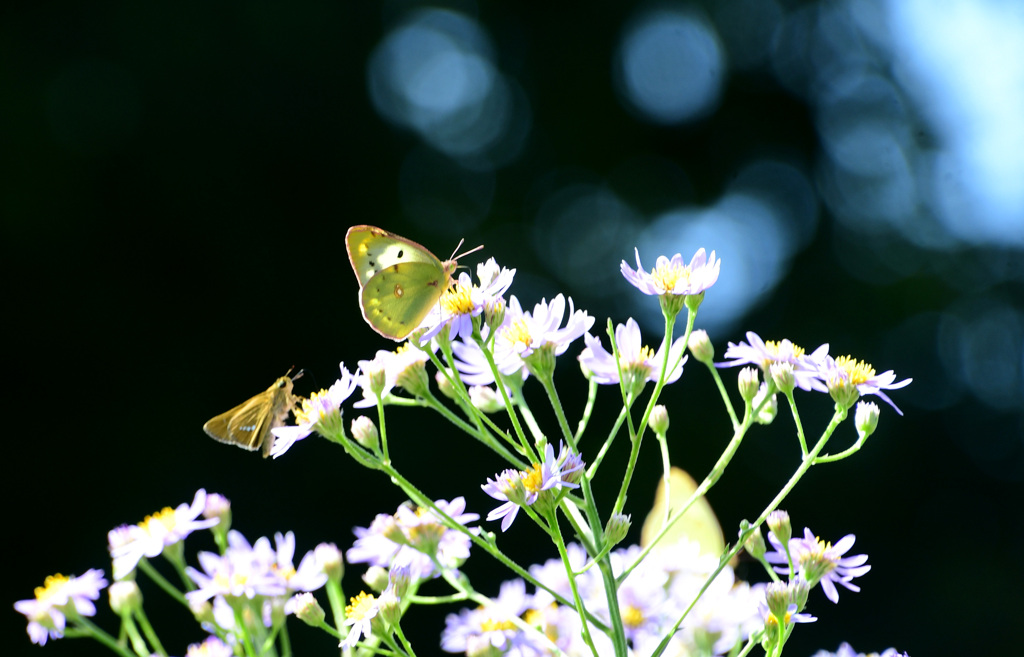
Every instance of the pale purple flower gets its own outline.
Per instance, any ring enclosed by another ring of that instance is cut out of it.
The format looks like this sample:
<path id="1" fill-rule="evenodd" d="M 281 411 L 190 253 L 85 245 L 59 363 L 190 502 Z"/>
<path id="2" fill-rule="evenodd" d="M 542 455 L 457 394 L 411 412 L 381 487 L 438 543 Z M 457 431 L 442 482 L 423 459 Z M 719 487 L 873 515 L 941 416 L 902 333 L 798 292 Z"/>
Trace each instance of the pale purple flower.
<path id="1" fill-rule="evenodd" d="M 579 359 L 582 365 L 592 374 L 592 378 L 599 384 L 619 384 L 619 367 L 627 381 L 641 384 L 646 381 L 656 382 L 660 376 L 665 356 L 663 343 L 656 353 L 649 347 L 643 344 L 639 326 L 633 318 L 629 318 L 625 324 L 619 324 L 615 330 L 616 344 L 619 355 L 618 365 L 613 353 L 605 350 L 599 338 L 588 333 L 584 337 L 587 346 L 580 354 Z M 665 384 L 675 382 L 682 375 L 683 367 L 688 357 L 682 356 L 686 346 L 682 337 L 674 341 L 668 355 L 671 369 L 665 380 Z"/>
<path id="2" fill-rule="evenodd" d="M 341 376 L 329 389 L 320 391 L 301 401 L 301 407 L 294 410 L 296 424 L 271 428 L 275 439 L 270 454 L 275 458 L 285 453 L 294 443 L 307 437 L 316 430 L 331 433 L 341 426 L 341 406 L 351 395 L 357 385 L 358 377 L 347 370 L 343 363 L 340 364 Z"/>
<path id="3" fill-rule="evenodd" d="M 501 505 L 490 511 L 486 517 L 487 522 L 502 519 L 501 528 L 503 532 L 507 530 L 515 520 L 521 506 L 526 503 L 527 496 L 521 471 L 513 469 L 506 469 L 482 486 L 483 491 L 496 500 L 502 501 Z"/>
<path id="4" fill-rule="evenodd" d="M 853 384 L 860 396 L 874 395 L 880 398 L 894 408 L 898 414 L 903 415 L 901 411 L 883 391 L 902 388 L 911 383 L 912 379 L 908 378 L 898 382 L 894 382 L 896 377 L 892 369 L 877 375 L 872 366 L 864 361 L 858 360 L 850 356 L 841 356 L 837 358 L 826 357 L 819 367 L 819 376 L 827 385 L 830 392 L 836 387 L 846 384 Z"/>
<path id="5" fill-rule="evenodd" d="M 496 337 L 495 351 L 501 353 L 504 348 L 525 360 L 538 349 L 549 349 L 557 356 L 565 352 L 569 345 L 587 332 L 596 320 L 584 311 L 575 311 L 572 299 L 568 299 L 569 315 L 564 326 L 566 300 L 563 294 L 559 294 L 548 303 L 544 300 L 535 305 L 532 312 L 522 310 L 519 300 L 513 295 L 510 299 L 506 314 L 505 322 Z"/>
<path id="6" fill-rule="evenodd" d="M 143 557 L 154 557 L 162 553 L 166 547 L 178 543 L 195 530 L 212 527 L 219 522 L 218 518 L 200 519 L 206 507 L 206 491 L 199 488 L 191 505 L 183 503 L 174 509 L 167 507 L 147 517 L 136 525 L 116 528 L 108 533 L 108 546 L 112 558 L 113 576 L 116 581 L 129 576 Z"/>
<path id="7" fill-rule="evenodd" d="M 557 459 L 553 447 L 549 442 L 545 448 L 544 458 L 540 464 L 535 464 L 528 471 L 506 470 L 480 487 L 492 498 L 504 502 L 489 513 L 486 519 L 490 521 L 502 519 L 501 531 L 505 531 L 510 527 L 516 516 L 520 507 L 531 505 L 536 502 L 541 492 L 557 488 L 579 488 L 578 484 L 567 481 L 565 477 L 582 469 L 583 461 L 577 458 L 571 458 L 562 445 Z"/>
<path id="8" fill-rule="evenodd" d="M 447 652 L 473 654 L 506 654 L 521 655 L 544 654 L 545 643 L 539 633 L 534 636 L 528 635 L 512 622 L 512 618 L 519 618 L 529 609 L 533 608 L 532 596 L 527 594 L 525 584 L 521 579 L 505 581 L 501 586 L 499 595 L 488 604 L 480 607 L 464 609 L 457 614 L 449 614 L 445 621 L 445 629 L 442 634 L 441 647 Z"/>
<path id="9" fill-rule="evenodd" d="M 203 571 L 190 567 L 186 567 L 186 573 L 197 585 L 198 589 L 185 594 L 191 603 L 219 596 L 253 599 L 257 596 L 285 596 L 288 592 L 288 583 L 278 570 L 275 552 L 266 538 L 259 539 L 255 546 L 251 545 L 240 532 L 233 530 L 228 533 L 228 548 L 223 555 L 210 552 L 199 552 L 197 556 Z"/>
<path id="10" fill-rule="evenodd" d="M 374 372 L 382 371 L 384 375 L 384 387 L 380 394 L 381 399 L 385 399 L 396 385 L 400 385 L 399 381 L 403 374 L 408 368 L 420 366 L 429 359 L 428 354 L 416 347 L 405 343 L 393 351 L 379 350 L 372 360 L 359 360 L 358 386 L 362 389 L 363 399 L 354 403 L 352 407 L 359 408 L 371 407 L 377 405 L 377 397 L 372 388 L 371 377 Z"/>
<path id="11" fill-rule="evenodd" d="M 185 657 L 234 657 L 233 649 L 228 645 L 224 643 L 216 636 L 210 636 L 205 641 L 200 644 L 193 644 L 189 645 Z"/>
<path id="12" fill-rule="evenodd" d="M 447 528 L 439 515 L 431 509 L 415 508 L 409 505 L 401 505 L 395 515 L 379 514 L 368 528 L 357 527 L 353 530 L 357 538 L 352 547 L 345 553 L 349 563 L 364 563 L 385 568 L 400 566 L 408 567 L 410 575 L 418 579 L 425 579 L 440 576 L 435 563 L 446 569 L 456 569 L 469 557 L 471 541 L 463 532 Z M 478 514 L 465 512 L 465 498 L 459 497 L 449 502 L 441 499 L 435 502 L 438 508 L 458 523 L 464 525 L 479 519 Z M 480 528 L 471 528 L 472 533 L 478 533 Z"/>
<path id="13" fill-rule="evenodd" d="M 700 294 L 716 282 L 719 274 L 721 260 L 715 258 L 715 250 L 708 258 L 704 249 L 700 248 L 695 254 L 688 265 L 684 264 L 681 254 L 677 253 L 670 260 L 663 255 L 658 257 L 654 268 L 648 273 L 641 264 L 638 248 L 635 250 L 637 269 L 633 270 L 623 259 L 620 266 L 621 272 L 628 282 L 647 295 L 693 295 Z"/>
<path id="14" fill-rule="evenodd" d="M 50 639 L 63 638 L 66 625 L 66 615 L 94 616 L 96 611 L 93 601 L 99 598 L 100 592 L 107 584 L 102 571 L 97 569 L 91 569 L 82 575 L 68 577 L 58 574 L 46 578 L 44 585 L 35 589 L 35 598 L 14 602 L 14 609 L 28 618 L 27 632 L 32 643 L 43 645 Z"/>
<path id="15" fill-rule="evenodd" d="M 719 367 L 731 367 L 743 365 L 754 365 L 761 369 L 766 379 L 770 377 L 770 366 L 776 363 L 785 363 L 792 366 L 795 385 L 805 391 L 815 390 L 821 392 L 828 392 L 821 379 L 819 370 L 827 357 L 829 345 L 827 343 L 820 346 L 810 354 L 806 354 L 804 349 L 786 339 L 779 341 L 764 341 L 754 332 L 748 331 L 746 335 L 748 342 L 733 343 L 729 342 L 723 357 L 728 360 L 715 365 Z"/>
<path id="16" fill-rule="evenodd" d="M 837 603 L 839 598 L 836 583 L 854 592 L 859 592 L 860 588 L 850 582 L 856 577 L 862 576 L 870 570 L 871 566 L 866 564 L 868 556 L 863 554 L 844 557 L 855 542 L 855 536 L 851 534 L 845 536 L 834 545 L 825 542 L 816 537 L 810 529 L 805 527 L 804 538 L 790 538 L 788 548 L 798 573 L 791 573 L 791 576 L 798 574 L 804 578 L 811 587 L 819 582 L 824 593 L 833 603 Z M 765 554 L 764 559 L 775 566 L 776 573 L 789 573 L 788 562 L 785 549 L 773 532 L 769 531 L 768 538 L 775 550 Z"/>
<path id="17" fill-rule="evenodd" d="M 452 286 L 445 292 L 423 320 L 417 330 L 423 331 L 419 338 L 419 343 L 423 344 L 440 333 L 443 328 L 448 327 L 448 337 L 453 340 L 458 337 L 467 338 L 472 334 L 473 318 L 479 316 L 486 309 L 502 302 L 503 296 L 512 284 L 516 270 L 500 267 L 493 258 L 477 265 L 477 276 L 479 283 L 474 286 L 471 276 L 467 272 L 462 272 Z"/>
<path id="18" fill-rule="evenodd" d="M 494 375 L 485 355 L 478 344 L 471 339 L 467 338 L 451 342 L 454 359 L 454 366 L 463 382 L 468 385 L 488 385 L 494 383 Z M 499 372 L 507 377 L 515 375 L 524 380 L 528 377 L 528 371 L 524 366 L 519 354 L 506 345 L 505 348 L 495 350 L 491 355 Z M 483 341 L 487 341 L 490 331 L 485 325 L 481 330 Z M 506 314 L 504 326 L 508 324 L 508 315 Z M 498 328 L 499 333 L 504 329 Z"/>

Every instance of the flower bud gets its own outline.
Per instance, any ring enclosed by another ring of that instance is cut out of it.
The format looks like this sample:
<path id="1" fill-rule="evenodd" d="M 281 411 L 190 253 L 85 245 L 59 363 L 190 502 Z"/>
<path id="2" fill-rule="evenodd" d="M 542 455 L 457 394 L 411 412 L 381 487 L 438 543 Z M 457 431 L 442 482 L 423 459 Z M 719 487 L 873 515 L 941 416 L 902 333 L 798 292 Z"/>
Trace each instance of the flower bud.
<path id="1" fill-rule="evenodd" d="M 402 614 L 401 604 L 399 599 L 389 587 L 383 591 L 377 598 L 377 603 L 379 611 L 375 619 L 379 618 L 386 622 L 388 626 L 395 626 L 400 622 Z"/>
<path id="2" fill-rule="evenodd" d="M 134 580 L 126 580 L 122 581 L 117 581 L 111 584 L 108 591 L 111 609 L 120 616 L 124 616 L 130 614 L 134 611 L 141 608 L 142 602 L 142 597 L 141 592 L 137 584 Z"/>
<path id="3" fill-rule="evenodd" d="M 740 372 L 738 376 L 738 385 L 741 396 L 746 403 L 751 403 L 758 391 L 759 385 L 759 379 L 758 370 L 752 367 L 745 367 Z"/>
<path id="4" fill-rule="evenodd" d="M 474 407 L 483 412 L 488 414 L 496 412 L 504 408 L 503 402 L 494 389 L 489 386 L 473 386 L 468 389 L 470 399 Z"/>
<path id="5" fill-rule="evenodd" d="M 310 626 L 318 627 L 324 622 L 326 614 L 324 610 L 319 604 L 315 597 L 310 592 L 302 592 L 293 597 L 292 602 L 294 609 L 295 616 Z"/>
<path id="6" fill-rule="evenodd" d="M 388 575 L 389 581 L 388 588 L 390 588 L 399 599 L 403 598 L 408 590 L 411 580 L 410 569 L 408 565 L 392 566 Z"/>
<path id="7" fill-rule="evenodd" d="M 202 514 L 204 518 L 210 519 L 215 518 L 220 518 L 220 525 L 230 525 L 231 517 L 231 505 L 229 500 L 225 497 L 217 493 L 212 493 L 207 495 L 204 509 Z"/>
<path id="8" fill-rule="evenodd" d="M 769 370 L 771 377 L 779 391 L 785 394 L 791 393 L 795 386 L 795 379 L 792 364 L 787 362 L 775 362 L 770 365 Z"/>
<path id="9" fill-rule="evenodd" d="M 384 391 L 386 384 L 386 374 L 383 361 L 376 357 L 373 361 L 368 361 L 363 370 L 365 376 L 370 390 L 375 396 L 380 396 Z"/>
<path id="10" fill-rule="evenodd" d="M 663 435 L 667 433 L 669 426 L 669 417 L 667 409 L 664 405 L 658 404 L 652 410 L 649 421 L 651 427 L 656 434 Z"/>
<path id="11" fill-rule="evenodd" d="M 443 372 L 438 371 L 435 375 L 435 381 L 441 394 L 447 398 L 452 400 L 456 399 L 455 387 L 453 385 Z"/>
<path id="12" fill-rule="evenodd" d="M 377 428 L 371 419 L 366 416 L 359 416 L 352 421 L 350 429 L 353 439 L 364 448 L 376 452 L 379 448 L 379 436 Z"/>
<path id="13" fill-rule="evenodd" d="M 766 599 L 769 611 L 776 619 L 784 623 L 791 600 L 789 585 L 785 582 L 780 581 L 768 583 L 765 589 Z"/>
<path id="14" fill-rule="evenodd" d="M 767 518 L 767 524 L 770 530 L 774 535 L 784 546 L 788 543 L 792 536 L 792 529 L 789 514 L 783 510 L 775 510 L 770 513 Z"/>
<path id="15" fill-rule="evenodd" d="M 862 441 L 873 433 L 877 427 L 879 412 L 879 408 L 874 402 L 858 402 L 855 414 L 855 425 L 859 436 Z"/>
<path id="16" fill-rule="evenodd" d="M 762 533 L 760 527 L 756 527 L 744 540 L 744 549 L 752 556 L 756 559 L 760 560 L 766 552 L 766 544 Z"/>
<path id="17" fill-rule="evenodd" d="M 808 582 L 803 577 L 799 575 L 789 582 L 790 596 L 791 602 L 796 605 L 797 610 L 803 610 L 806 605 L 810 589 Z"/>
<path id="18" fill-rule="evenodd" d="M 605 530 L 605 537 L 608 545 L 615 545 L 622 541 L 626 536 L 631 525 L 631 516 L 627 514 L 614 514 L 609 518 Z"/>
<path id="19" fill-rule="evenodd" d="M 484 323 L 491 332 L 498 330 L 503 324 L 506 312 L 506 304 L 504 298 L 500 298 L 492 302 L 485 304 L 483 313 Z"/>
<path id="20" fill-rule="evenodd" d="M 714 357 L 714 348 L 706 331 L 699 329 L 692 332 L 688 341 L 688 347 L 691 353 L 698 361 L 707 365 L 711 365 Z"/>
<path id="21" fill-rule="evenodd" d="M 382 591 L 388 586 L 389 582 L 388 571 L 382 567 L 376 566 L 370 566 L 362 577 L 363 581 L 369 586 L 371 590 L 378 592 Z"/>
<path id="22" fill-rule="evenodd" d="M 314 548 L 314 557 L 321 570 L 328 576 L 329 580 L 336 582 L 340 581 L 344 572 L 344 564 L 341 552 L 334 543 L 321 543 Z"/>

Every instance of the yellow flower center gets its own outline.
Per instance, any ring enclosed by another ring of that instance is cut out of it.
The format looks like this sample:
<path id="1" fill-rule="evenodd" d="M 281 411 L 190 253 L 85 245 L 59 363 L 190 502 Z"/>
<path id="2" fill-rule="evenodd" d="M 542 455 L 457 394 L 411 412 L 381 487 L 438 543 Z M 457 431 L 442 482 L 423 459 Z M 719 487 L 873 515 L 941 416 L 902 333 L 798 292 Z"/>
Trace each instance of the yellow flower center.
<path id="1" fill-rule="evenodd" d="M 532 347 L 532 337 L 530 334 L 529 328 L 525 320 L 521 318 L 514 322 L 505 329 L 505 336 L 508 341 L 514 344 L 518 343 L 527 348 Z"/>
<path id="2" fill-rule="evenodd" d="M 642 611 L 631 605 L 627 605 L 621 609 L 621 616 L 624 624 L 632 628 L 638 627 L 644 622 L 645 618 Z"/>
<path id="3" fill-rule="evenodd" d="M 782 354 L 780 354 L 781 342 L 772 340 L 765 341 L 765 346 L 769 353 L 777 358 Z M 799 357 L 805 354 L 805 350 L 802 348 L 795 344 L 790 343 L 792 348 L 792 356 Z M 784 354 L 787 358 L 790 354 Z"/>
<path id="4" fill-rule="evenodd" d="M 314 393 L 308 398 L 302 400 L 302 408 L 294 410 L 294 412 L 297 424 L 304 424 L 317 422 L 321 420 L 325 414 L 326 405 L 319 403 L 319 400 L 326 397 L 328 393 L 327 389 L 322 389 L 318 392 Z"/>
<path id="5" fill-rule="evenodd" d="M 670 293 L 674 290 L 678 282 L 682 280 L 689 283 L 691 272 L 688 266 L 682 265 L 673 265 L 671 261 L 667 261 L 660 264 L 651 270 L 651 277 L 665 292 Z"/>
<path id="6" fill-rule="evenodd" d="M 511 630 L 513 631 L 517 629 L 515 625 L 512 621 L 508 620 L 501 621 L 492 619 L 488 619 L 481 623 L 481 628 L 482 632 L 495 631 Z"/>
<path id="7" fill-rule="evenodd" d="M 447 313 L 451 315 L 461 315 L 471 313 L 473 309 L 473 304 L 471 296 L 472 287 L 464 285 L 460 283 L 455 283 L 448 288 L 442 295 L 440 301 L 442 309 Z"/>
<path id="8" fill-rule="evenodd" d="M 361 621 L 373 608 L 376 600 L 374 596 L 362 590 L 359 594 L 350 598 L 350 604 L 346 606 L 345 611 L 346 617 Z"/>
<path id="9" fill-rule="evenodd" d="M 150 525 L 153 523 L 159 523 L 169 530 L 174 528 L 176 524 L 176 520 L 174 510 L 169 507 L 164 507 L 163 509 L 151 515 L 147 516 L 138 526 L 150 533 Z"/>
<path id="10" fill-rule="evenodd" d="M 543 474 L 540 464 L 534 463 L 531 469 L 525 471 L 521 471 L 521 478 L 525 488 L 531 492 L 539 492 L 543 482 Z"/>
<path id="11" fill-rule="evenodd" d="M 835 359 L 835 362 L 837 366 L 846 372 L 851 383 L 855 385 L 863 383 L 875 376 L 875 370 L 871 365 L 865 362 L 855 359 L 851 356 L 842 356 Z"/>
<path id="12" fill-rule="evenodd" d="M 35 598 L 41 602 L 57 594 L 62 587 L 69 582 L 69 578 L 59 573 L 47 577 L 44 581 L 44 586 L 34 588 Z"/>

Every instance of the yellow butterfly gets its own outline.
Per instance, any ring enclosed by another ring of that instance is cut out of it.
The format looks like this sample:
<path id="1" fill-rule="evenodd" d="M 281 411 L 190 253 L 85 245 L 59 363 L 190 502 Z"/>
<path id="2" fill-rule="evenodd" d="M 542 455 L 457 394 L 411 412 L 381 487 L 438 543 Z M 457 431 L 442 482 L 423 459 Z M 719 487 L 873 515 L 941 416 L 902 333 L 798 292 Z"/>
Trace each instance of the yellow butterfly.
<path id="1" fill-rule="evenodd" d="M 268 389 L 226 412 L 216 416 L 205 423 L 203 429 L 211 437 L 221 442 L 233 444 L 251 451 L 263 448 L 263 458 L 268 457 L 273 447 L 274 437 L 269 429 L 283 425 L 288 414 L 292 409 L 298 398 L 292 395 L 293 379 L 286 375 L 277 379 Z"/>
<path id="2" fill-rule="evenodd" d="M 350 261 L 360 286 L 359 298 L 361 311 L 366 322 L 380 335 L 396 341 L 401 341 L 417 328 L 451 284 L 459 255 L 443 262 L 422 245 L 374 226 L 360 225 L 349 228 L 346 237 L 346 245 Z"/>
<path id="3" fill-rule="evenodd" d="M 683 537 L 700 544 L 700 554 L 720 557 L 725 551 L 725 542 L 722 529 L 706 497 L 700 497 L 689 509 L 671 528 L 654 550 L 670 549 Z M 669 476 L 670 500 L 666 500 L 665 483 L 663 478 L 659 483 L 653 508 L 646 518 L 641 531 L 641 545 L 645 547 L 651 543 L 661 530 L 666 516 L 666 505 L 670 515 L 676 512 L 684 504 L 697 488 L 697 483 L 688 473 L 677 467 L 672 467 Z"/>

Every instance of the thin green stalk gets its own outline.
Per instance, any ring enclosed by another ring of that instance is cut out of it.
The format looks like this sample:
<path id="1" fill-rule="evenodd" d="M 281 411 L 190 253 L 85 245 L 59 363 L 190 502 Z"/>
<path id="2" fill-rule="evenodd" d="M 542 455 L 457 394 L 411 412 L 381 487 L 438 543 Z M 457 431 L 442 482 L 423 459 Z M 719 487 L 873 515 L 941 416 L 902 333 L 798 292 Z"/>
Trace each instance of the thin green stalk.
<path id="1" fill-rule="evenodd" d="M 538 460 L 535 451 L 528 442 L 519 421 L 508 395 L 499 370 L 497 368 L 490 350 L 486 348 L 484 342 L 478 333 L 474 332 L 474 338 L 479 346 L 487 361 L 495 380 L 496 389 L 500 392 L 502 399 L 516 435 L 520 442 L 524 450 L 524 454 L 531 462 Z"/>
<path id="2" fill-rule="evenodd" d="M 554 541 L 564 566 L 573 596 L 574 607 L 581 620 L 581 632 L 583 640 L 591 650 L 595 657 L 600 657 L 592 637 L 587 620 L 586 607 L 579 593 L 576 581 L 576 574 L 571 563 L 558 523 L 556 511 L 553 507 L 549 514 L 548 523 L 550 527 L 549 534 Z"/>
<path id="3" fill-rule="evenodd" d="M 706 365 L 706 366 L 712 376 L 730 418 L 733 429 L 740 424 L 735 412 L 734 407 L 727 390 L 718 371 L 712 362 Z"/>
<path id="4" fill-rule="evenodd" d="M 588 397 L 574 437 L 578 445 L 585 431 L 590 419 L 596 402 L 597 392 L 599 386 L 597 382 L 591 378 L 588 384 Z"/>
<path id="5" fill-rule="evenodd" d="M 183 594 L 166 580 L 149 562 L 144 556 L 138 563 L 138 569 L 142 571 L 162 589 L 173 598 L 186 607 L 188 607 L 189 603 Z"/>
<path id="6" fill-rule="evenodd" d="M 621 429 L 623 423 L 628 416 L 629 407 L 623 407 L 620 411 L 618 416 L 614 422 L 611 430 L 609 434 L 597 455 L 594 459 L 587 471 L 586 478 L 593 479 L 601 463 Z"/>
<path id="7" fill-rule="evenodd" d="M 82 636 L 87 636 L 94 639 L 105 646 L 113 652 L 123 657 L 138 657 L 125 647 L 121 645 L 109 634 L 84 617 L 77 615 L 74 619 L 74 625 L 84 628 Z M 73 633 L 69 629 L 65 631 L 65 636 L 71 637 Z"/>
<path id="8" fill-rule="evenodd" d="M 156 653 L 162 657 L 166 657 L 167 653 L 160 642 L 158 637 L 141 606 L 134 611 L 134 616 L 137 620 L 144 634 L 150 645 L 152 645 Z"/>
<path id="9" fill-rule="evenodd" d="M 807 454 L 807 447 L 803 427 L 792 391 L 792 390 L 784 394 L 789 404 L 797 431 L 798 439 L 800 443 L 801 451 L 801 455 L 804 456 Z"/>
<path id="10" fill-rule="evenodd" d="M 511 452 L 495 438 L 493 433 L 487 431 L 482 427 L 476 431 L 468 424 L 463 421 L 432 394 L 425 399 L 429 407 L 436 411 L 458 428 L 479 441 L 497 453 L 509 463 L 518 469 L 523 469 L 527 467 L 524 461 L 517 455 Z M 497 435 L 506 435 L 502 433 Z"/>

